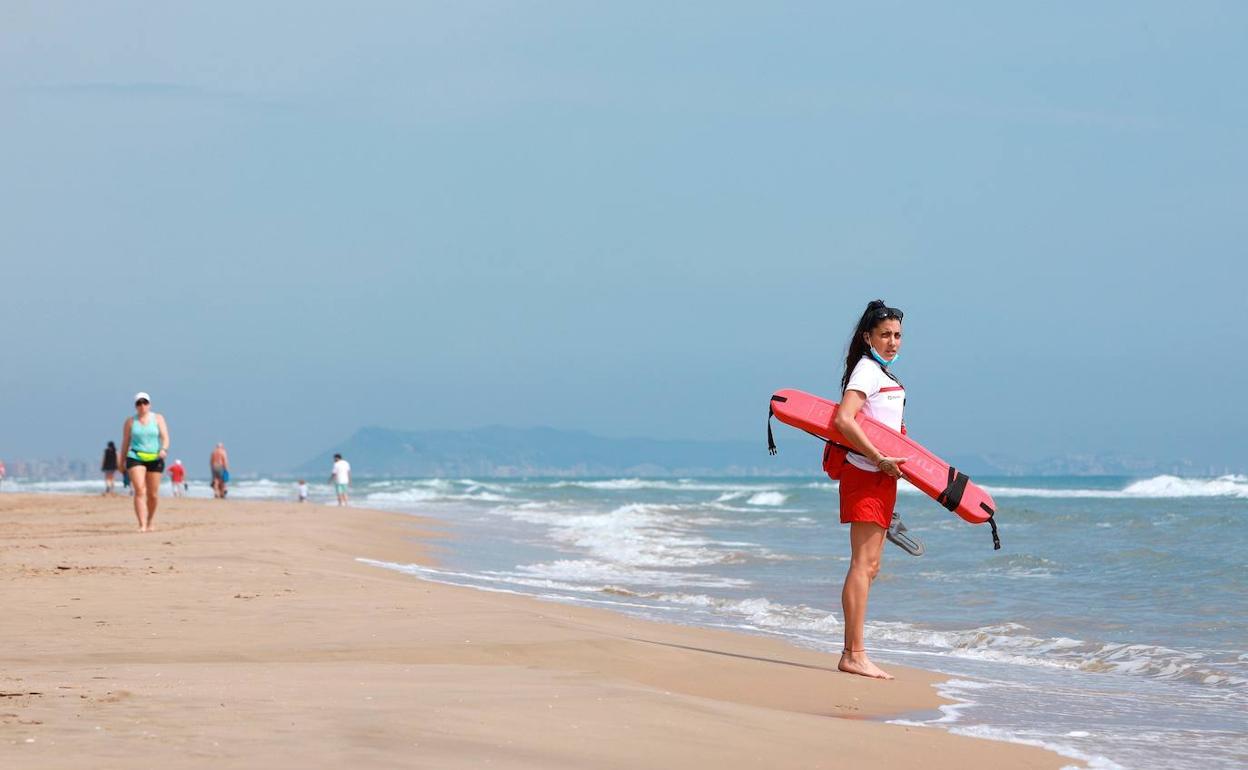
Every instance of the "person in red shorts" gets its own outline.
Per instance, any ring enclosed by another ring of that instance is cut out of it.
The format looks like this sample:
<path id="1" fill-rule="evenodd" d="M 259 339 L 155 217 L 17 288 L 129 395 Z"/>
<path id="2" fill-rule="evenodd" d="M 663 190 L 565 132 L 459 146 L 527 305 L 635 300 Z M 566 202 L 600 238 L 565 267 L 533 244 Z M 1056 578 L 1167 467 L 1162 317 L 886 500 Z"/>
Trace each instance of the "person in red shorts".
<path id="1" fill-rule="evenodd" d="M 185 467 L 180 460 L 176 460 L 170 468 L 170 476 L 174 497 L 181 497 L 186 488 L 185 477 Z"/>
<path id="2" fill-rule="evenodd" d="M 859 411 L 901 432 L 906 391 L 889 369 L 897 360 L 902 338 L 902 311 L 887 306 L 881 299 L 870 302 L 858 322 L 849 344 L 842 382 L 843 395 L 834 424 L 856 451 L 847 453 L 839 478 L 840 521 L 850 525 L 851 560 L 843 588 L 844 651 L 837 667 L 844 672 L 880 679 L 894 678 L 870 661 L 865 650 L 863 631 L 870 587 L 878 572 L 885 538 L 893 513 L 901 467 L 906 458 L 888 457 L 875 448 L 855 420 Z"/>

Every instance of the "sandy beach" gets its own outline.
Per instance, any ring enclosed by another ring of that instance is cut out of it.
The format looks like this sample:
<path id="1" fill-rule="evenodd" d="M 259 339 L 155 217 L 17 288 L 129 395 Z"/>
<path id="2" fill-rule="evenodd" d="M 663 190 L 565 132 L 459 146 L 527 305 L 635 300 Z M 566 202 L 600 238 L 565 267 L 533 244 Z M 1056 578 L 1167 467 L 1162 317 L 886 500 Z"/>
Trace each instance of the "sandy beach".
<path id="1" fill-rule="evenodd" d="M 890 665 L 898 680 L 880 683 L 837 673 L 835 657 L 748 635 L 658 624 L 603 611 L 436 584 L 362 563 L 360 557 L 404 563 L 438 561 L 438 522 L 399 514 L 311 505 L 209 500 L 163 500 L 153 533 L 138 534 L 127 498 L 8 494 L 1 496 L 0 623 L 0 766 L 41 768 L 222 767 L 638 768 L 643 767 L 1057 768 L 1073 763 L 1045 750 L 884 723 L 883 719 L 938 708 L 934 674 Z"/>

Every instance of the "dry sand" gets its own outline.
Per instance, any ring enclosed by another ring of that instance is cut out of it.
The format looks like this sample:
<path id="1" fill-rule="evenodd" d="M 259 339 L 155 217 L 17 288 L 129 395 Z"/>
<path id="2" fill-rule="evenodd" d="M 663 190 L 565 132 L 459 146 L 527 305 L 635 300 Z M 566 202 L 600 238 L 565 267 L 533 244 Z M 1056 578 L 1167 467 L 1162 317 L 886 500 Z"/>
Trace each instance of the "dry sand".
<path id="1" fill-rule="evenodd" d="M 1046 750 L 955 736 L 940 730 L 883 724 L 882 718 L 937 708 L 933 673 L 890 666 L 899 679 L 883 683 L 837 673 L 837 658 L 755 636 L 657 624 L 603 611 L 434 584 L 355 561 L 357 556 L 406 563 L 437 560 L 437 521 L 390 513 L 309 505 L 207 500 L 162 500 L 154 533 L 138 534 L 128 499 L 4 494 L 0 507 L 0 768 L 430 767 L 445 768 L 1056 768 L 1072 763 Z"/>

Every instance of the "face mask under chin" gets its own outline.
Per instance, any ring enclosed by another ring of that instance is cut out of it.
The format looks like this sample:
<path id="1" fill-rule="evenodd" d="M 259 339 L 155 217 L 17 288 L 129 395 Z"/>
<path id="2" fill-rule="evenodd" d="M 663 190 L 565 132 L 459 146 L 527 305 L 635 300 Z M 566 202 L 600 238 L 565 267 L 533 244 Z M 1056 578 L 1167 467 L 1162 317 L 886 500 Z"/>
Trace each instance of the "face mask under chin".
<path id="1" fill-rule="evenodd" d="M 899 359 L 900 354 L 899 350 L 890 361 L 885 359 L 871 346 L 868 346 L 870 354 L 874 359 L 877 362 L 882 366 L 887 367 L 894 363 Z"/>

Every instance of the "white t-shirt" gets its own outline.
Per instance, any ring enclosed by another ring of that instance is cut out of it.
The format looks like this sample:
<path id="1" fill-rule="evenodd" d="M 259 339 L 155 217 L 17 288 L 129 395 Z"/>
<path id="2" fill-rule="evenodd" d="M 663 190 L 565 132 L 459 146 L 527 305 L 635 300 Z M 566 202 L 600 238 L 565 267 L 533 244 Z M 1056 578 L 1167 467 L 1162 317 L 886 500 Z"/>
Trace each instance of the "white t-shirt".
<path id="1" fill-rule="evenodd" d="M 332 472 L 335 484 L 349 484 L 350 470 L 350 464 L 345 460 L 340 459 L 334 462 Z"/>
<path id="2" fill-rule="evenodd" d="M 866 401 L 862 409 L 863 413 L 897 431 L 901 430 L 905 397 L 905 391 L 901 385 L 886 375 L 880 365 L 868 356 L 864 356 L 853 369 L 846 390 L 857 390 L 866 395 Z M 869 459 L 855 452 L 850 452 L 847 456 L 848 461 L 859 469 L 876 472 L 879 470 Z"/>

